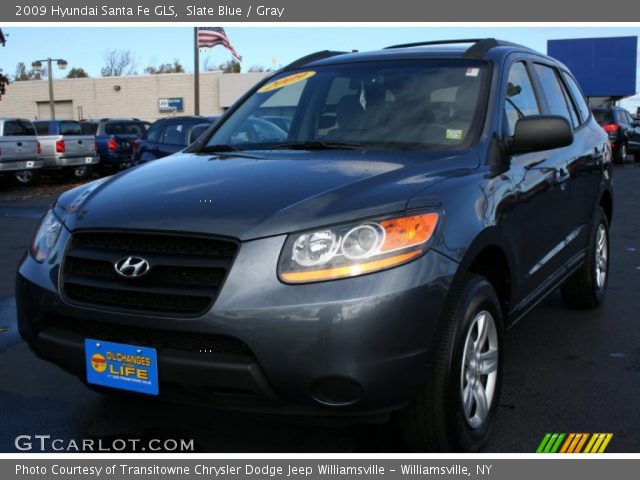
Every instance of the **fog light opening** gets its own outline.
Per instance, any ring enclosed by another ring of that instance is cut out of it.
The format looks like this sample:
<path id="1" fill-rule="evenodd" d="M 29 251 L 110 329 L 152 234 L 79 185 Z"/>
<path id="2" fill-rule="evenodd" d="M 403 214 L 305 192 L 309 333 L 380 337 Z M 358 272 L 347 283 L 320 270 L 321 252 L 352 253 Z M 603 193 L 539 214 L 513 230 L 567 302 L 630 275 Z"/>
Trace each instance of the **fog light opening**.
<path id="1" fill-rule="evenodd" d="M 326 406 L 348 406 L 356 404 L 362 399 L 363 393 L 362 387 L 356 382 L 348 378 L 340 377 L 330 377 L 321 379 L 314 382 L 311 388 L 311 394 L 315 401 Z"/>

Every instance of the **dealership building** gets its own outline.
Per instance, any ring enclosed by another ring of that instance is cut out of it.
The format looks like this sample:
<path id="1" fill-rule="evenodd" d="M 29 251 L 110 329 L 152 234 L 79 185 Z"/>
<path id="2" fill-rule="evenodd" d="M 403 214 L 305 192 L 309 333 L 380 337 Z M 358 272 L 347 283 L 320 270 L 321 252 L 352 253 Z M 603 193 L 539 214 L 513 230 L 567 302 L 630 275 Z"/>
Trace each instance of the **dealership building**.
<path id="1" fill-rule="evenodd" d="M 194 114 L 194 74 L 184 73 L 113 77 L 61 79 L 53 81 L 56 119 L 72 119 L 118 117 L 133 117 L 151 121 L 171 115 L 183 115 Z M 266 73 L 252 73 L 224 74 L 220 72 L 205 72 L 200 74 L 200 115 L 220 114 L 245 92 L 266 75 Z M 16 81 L 8 85 L 6 93 L 0 101 L 0 117 L 18 117 L 32 119 L 50 119 L 49 89 L 47 80 Z"/>

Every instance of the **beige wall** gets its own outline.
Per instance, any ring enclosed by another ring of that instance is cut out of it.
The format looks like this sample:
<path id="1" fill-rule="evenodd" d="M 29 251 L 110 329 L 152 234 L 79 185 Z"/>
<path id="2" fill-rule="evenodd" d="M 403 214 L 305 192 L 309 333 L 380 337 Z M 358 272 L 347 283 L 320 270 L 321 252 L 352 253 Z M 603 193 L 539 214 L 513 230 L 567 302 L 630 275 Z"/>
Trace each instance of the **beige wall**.
<path id="1" fill-rule="evenodd" d="M 180 97 L 184 98 L 184 111 L 178 114 L 194 114 L 193 83 L 193 74 L 162 74 L 156 75 L 70 79 L 54 80 L 54 97 L 57 102 L 72 102 L 73 118 L 78 119 L 78 107 L 82 107 L 82 118 L 124 117 L 135 117 L 150 121 L 170 115 L 158 111 L 158 98 Z M 208 72 L 200 74 L 200 115 L 218 114 L 266 74 L 261 73 L 225 74 Z M 49 102 L 48 81 L 23 81 L 8 84 L 6 94 L 0 102 L 0 117 L 18 117 L 36 119 L 39 102 Z M 121 90 L 115 91 L 114 86 L 119 86 Z"/>

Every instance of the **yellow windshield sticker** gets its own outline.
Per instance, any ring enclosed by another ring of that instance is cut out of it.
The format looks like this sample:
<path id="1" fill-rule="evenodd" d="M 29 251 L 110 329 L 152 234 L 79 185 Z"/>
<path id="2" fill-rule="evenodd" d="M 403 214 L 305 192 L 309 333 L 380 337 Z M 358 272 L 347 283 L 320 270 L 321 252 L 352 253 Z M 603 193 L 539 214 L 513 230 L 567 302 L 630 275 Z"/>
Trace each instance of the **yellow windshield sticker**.
<path id="1" fill-rule="evenodd" d="M 452 129 L 447 129 L 446 132 L 446 139 L 453 140 L 461 140 L 463 136 L 463 134 L 462 130 Z"/>
<path id="2" fill-rule="evenodd" d="M 279 79 L 265 85 L 258 90 L 258 93 L 263 93 L 278 89 L 287 86 L 300 82 L 309 78 L 317 73 L 314 71 L 307 71 L 290 75 Z"/>

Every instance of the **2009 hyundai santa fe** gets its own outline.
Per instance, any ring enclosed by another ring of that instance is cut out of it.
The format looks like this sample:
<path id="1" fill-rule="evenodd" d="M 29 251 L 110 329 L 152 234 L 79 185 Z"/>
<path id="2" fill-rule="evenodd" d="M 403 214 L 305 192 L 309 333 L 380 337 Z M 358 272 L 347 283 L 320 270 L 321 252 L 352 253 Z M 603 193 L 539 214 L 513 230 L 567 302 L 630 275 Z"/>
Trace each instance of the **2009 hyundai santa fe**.
<path id="1" fill-rule="evenodd" d="M 44 218 L 18 271 L 17 292 L 20 332 L 34 351 L 106 394 L 124 390 L 253 411 L 326 416 L 394 416 L 410 449 L 476 451 L 487 441 L 498 405 L 504 356 L 502 333 L 559 286 L 569 308 L 596 308 L 605 296 L 609 260 L 608 231 L 612 216 L 611 153 L 606 132 L 595 122 L 573 76 L 561 63 L 523 47 L 491 39 L 402 45 L 368 53 L 321 52 L 299 60 L 265 79 L 231 108 L 221 120 L 183 152 L 62 193 Z M 286 130 L 261 117 L 285 117 L 291 120 Z"/>

